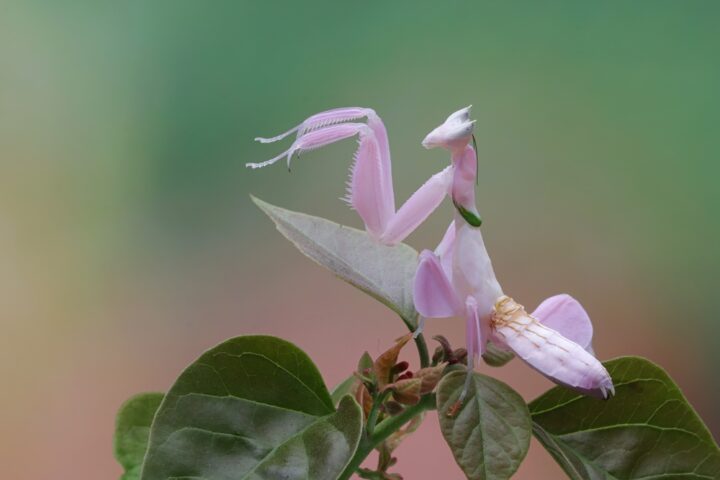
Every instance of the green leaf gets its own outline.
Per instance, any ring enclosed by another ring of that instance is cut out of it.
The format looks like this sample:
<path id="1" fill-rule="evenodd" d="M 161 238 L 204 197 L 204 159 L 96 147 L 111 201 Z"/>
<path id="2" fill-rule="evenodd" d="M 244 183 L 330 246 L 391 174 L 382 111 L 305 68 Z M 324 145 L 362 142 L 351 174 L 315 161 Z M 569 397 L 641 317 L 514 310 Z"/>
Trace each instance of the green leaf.
<path id="1" fill-rule="evenodd" d="M 391 247 L 382 245 L 373 240 L 366 232 L 332 222 L 326 219 L 284 209 L 252 197 L 253 201 L 271 218 L 278 230 L 304 254 L 352 285 L 367 293 L 398 313 L 409 325 L 416 326 L 417 313 L 415 309 L 412 296 L 414 275 L 417 267 L 417 252 L 405 243 Z"/>
<path id="2" fill-rule="evenodd" d="M 332 391 L 331 396 L 333 403 L 337 405 L 340 400 L 346 395 L 351 394 L 353 388 L 359 381 L 358 377 L 354 373 L 337 385 Z"/>
<path id="3" fill-rule="evenodd" d="M 455 371 L 446 375 L 438 386 L 437 395 L 438 416 L 442 433 L 461 469 L 469 480 L 493 480 L 508 479 L 518 468 L 528 451 L 531 433 L 531 422 L 527 407 L 521 396 L 507 385 L 495 379 L 473 372 L 467 395 L 458 411 L 453 412 L 466 382 L 467 371 Z"/>
<path id="4" fill-rule="evenodd" d="M 553 388 L 530 404 L 534 434 L 572 479 L 720 479 L 720 450 L 705 426 L 666 372 L 648 360 L 636 357 L 620 357 L 604 364 L 614 380 L 616 395 L 607 401 L 591 398 L 562 387 Z"/>
<path id="5" fill-rule="evenodd" d="M 126 472 L 121 476 L 121 480 L 138 480 L 143 460 L 147 447 L 150 428 L 155 414 L 164 396 L 162 393 L 142 393 L 131 398 L 123 404 L 117 414 L 115 431 L 113 440 L 115 457 Z"/>
<path id="6" fill-rule="evenodd" d="M 253 479 L 335 479 L 350 461 L 358 445 L 362 428 L 362 416 L 359 406 L 350 396 L 342 399 L 336 412 L 330 396 L 317 369 L 307 355 L 295 346 L 281 339 L 265 336 L 245 336 L 229 340 L 206 352 L 183 372 L 163 400 L 152 427 L 148 449 L 142 473 L 142 480 L 164 480 L 170 478 L 221 480 Z"/>

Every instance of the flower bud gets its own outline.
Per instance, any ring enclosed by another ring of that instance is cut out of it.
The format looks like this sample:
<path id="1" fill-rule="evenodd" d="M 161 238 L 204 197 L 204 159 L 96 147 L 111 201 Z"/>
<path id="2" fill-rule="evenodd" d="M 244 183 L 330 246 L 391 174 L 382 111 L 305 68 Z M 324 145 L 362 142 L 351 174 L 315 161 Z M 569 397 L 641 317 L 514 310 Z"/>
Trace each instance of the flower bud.
<path id="1" fill-rule="evenodd" d="M 394 365 L 391 370 L 391 375 L 396 375 L 401 374 L 401 373 L 406 371 L 409 367 L 409 363 L 406 361 L 401 361 Z"/>
<path id="2" fill-rule="evenodd" d="M 406 372 L 398 376 L 396 380 L 399 381 L 399 380 L 403 380 L 410 379 L 414 377 L 413 373 L 409 371 Z"/>

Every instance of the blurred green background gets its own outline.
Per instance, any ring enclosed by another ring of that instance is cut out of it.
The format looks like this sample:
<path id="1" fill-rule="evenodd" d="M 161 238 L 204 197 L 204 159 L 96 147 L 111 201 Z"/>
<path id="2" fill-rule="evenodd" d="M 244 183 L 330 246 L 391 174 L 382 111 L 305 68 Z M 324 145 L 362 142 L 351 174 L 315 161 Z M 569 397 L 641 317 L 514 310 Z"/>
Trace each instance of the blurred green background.
<path id="1" fill-rule="evenodd" d="M 339 201 L 355 144 L 351 140 L 304 156 L 289 175 L 281 165 L 259 171 L 246 170 L 243 163 L 271 158 L 285 146 L 253 144 L 254 136 L 277 134 L 323 108 L 355 105 L 375 108 L 389 128 L 398 203 L 449 161 L 444 151 L 423 151 L 419 141 L 452 111 L 473 103 L 481 165 L 478 198 L 488 246 L 504 290 L 530 308 L 549 295 L 565 291 L 581 300 L 595 321 L 597 355 L 605 359 L 624 354 L 642 354 L 666 367 L 716 434 L 720 436 L 720 324 L 716 315 L 720 267 L 720 157 L 720 3 L 716 2 L 288 2 L 0 2 L 0 372 L 2 376 L 0 467 L 4 478 L 111 478 L 120 474 L 110 455 L 114 412 L 125 398 L 141 390 L 166 390 L 182 368 L 205 349 L 233 334 L 276 333 L 298 344 L 315 359 L 331 385 L 345 376 L 365 349 L 377 355 L 404 327 L 379 304 L 340 282 L 296 252 L 249 201 L 249 192 L 271 202 L 357 226 L 361 222 Z M 433 418 L 397 452 L 405 478 L 460 478 Z M 493 372 L 531 399 L 550 384 L 518 362 Z M 451 207 L 446 205 L 408 240 L 418 248 L 434 247 L 450 219 Z M 560 478 L 559 470 L 536 444 L 516 478 Z M 462 343 L 462 321 L 431 322 L 428 329 Z"/>

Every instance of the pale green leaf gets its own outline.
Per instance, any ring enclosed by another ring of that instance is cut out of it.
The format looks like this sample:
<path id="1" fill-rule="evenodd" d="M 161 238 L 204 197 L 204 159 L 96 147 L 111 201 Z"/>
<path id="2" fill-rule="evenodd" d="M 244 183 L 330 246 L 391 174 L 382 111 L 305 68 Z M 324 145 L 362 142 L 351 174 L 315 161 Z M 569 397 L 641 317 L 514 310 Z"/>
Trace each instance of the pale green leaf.
<path id="1" fill-rule="evenodd" d="M 253 201 L 270 217 L 279 231 L 303 253 L 344 280 L 377 299 L 398 313 L 406 323 L 415 326 L 417 316 L 412 297 L 414 275 L 417 267 L 417 251 L 405 244 L 400 244 L 392 247 L 382 245 L 375 241 L 365 232 L 318 217 L 288 210 L 272 205 L 252 196 Z"/>

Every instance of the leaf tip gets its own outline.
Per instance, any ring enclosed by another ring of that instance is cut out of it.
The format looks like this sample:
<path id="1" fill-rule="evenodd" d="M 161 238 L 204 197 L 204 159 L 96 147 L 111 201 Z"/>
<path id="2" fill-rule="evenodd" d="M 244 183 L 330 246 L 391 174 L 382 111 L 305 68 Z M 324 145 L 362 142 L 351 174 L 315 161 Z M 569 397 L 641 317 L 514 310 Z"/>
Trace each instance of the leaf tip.
<path id="1" fill-rule="evenodd" d="M 252 194 L 248 194 L 252 202 L 256 204 L 256 206 L 265 212 L 267 212 L 267 208 L 269 205 L 268 203 L 264 201 Z"/>

